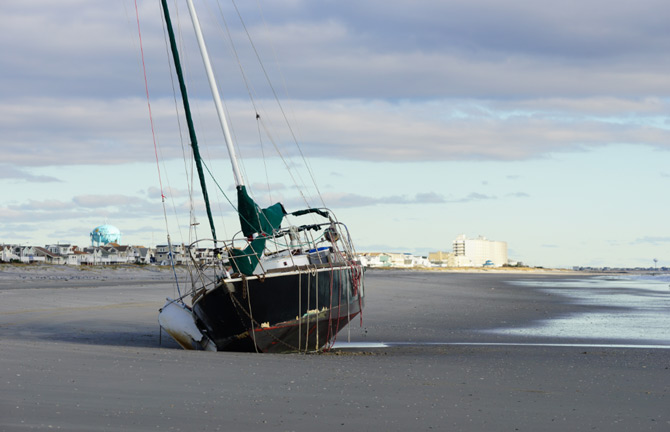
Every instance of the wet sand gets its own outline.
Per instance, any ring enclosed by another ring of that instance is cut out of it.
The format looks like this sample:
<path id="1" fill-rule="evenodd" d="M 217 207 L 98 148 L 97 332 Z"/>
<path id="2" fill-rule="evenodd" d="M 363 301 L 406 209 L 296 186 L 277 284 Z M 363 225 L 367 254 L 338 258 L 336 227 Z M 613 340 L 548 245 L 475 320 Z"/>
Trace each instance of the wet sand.
<path id="1" fill-rule="evenodd" d="M 391 343 L 388 347 L 339 349 L 322 355 L 269 355 L 183 351 L 164 334 L 160 346 L 156 310 L 175 292 L 171 273 L 121 269 L 90 273 L 68 270 L 61 273 L 16 271 L 0 265 L 0 431 L 61 429 L 70 431 L 123 430 L 226 431 L 261 430 L 275 431 L 340 430 L 561 430 L 670 430 L 670 349 L 629 349 L 596 347 L 600 343 L 640 343 L 645 341 L 582 339 L 570 335 L 552 338 L 491 333 L 492 328 L 527 326 L 537 320 L 605 308 L 576 304 L 567 298 L 531 287 L 507 284 L 508 280 L 562 280 L 575 276 L 368 271 L 366 277 L 366 306 L 361 327 L 357 320 L 337 338 L 341 342 Z M 453 343 L 559 343 L 584 343 L 579 346 L 507 345 L 449 345 Z"/>

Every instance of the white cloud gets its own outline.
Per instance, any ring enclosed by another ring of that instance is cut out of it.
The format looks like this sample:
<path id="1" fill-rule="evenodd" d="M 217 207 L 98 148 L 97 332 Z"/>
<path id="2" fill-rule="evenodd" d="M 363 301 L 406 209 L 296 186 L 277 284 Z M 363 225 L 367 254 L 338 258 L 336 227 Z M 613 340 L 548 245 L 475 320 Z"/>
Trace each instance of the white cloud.
<path id="1" fill-rule="evenodd" d="M 622 143 L 668 148 L 670 128 L 657 121 L 669 104 L 654 98 L 634 101 L 590 99 L 564 102 L 553 100 L 543 109 L 540 101 L 522 101 L 518 106 L 490 101 L 471 102 L 459 100 L 407 101 L 397 102 L 356 100 L 296 101 L 292 104 L 294 114 L 301 120 L 293 126 L 301 135 L 303 148 L 307 156 L 379 161 L 422 160 L 520 160 L 540 157 L 550 152 L 580 150 L 585 147 Z M 0 102 L 0 125 L 6 132 L 0 146 L 5 162 L 20 166 L 91 164 L 120 164 L 130 162 L 156 160 L 146 104 L 139 99 L 110 100 L 30 100 Z M 159 157 L 170 159 L 183 157 L 173 100 L 155 100 L 152 106 L 158 142 Z M 258 127 L 245 102 L 231 100 L 229 107 L 241 153 L 248 157 L 259 157 L 258 138 Z M 227 158 L 214 113 L 199 115 L 200 138 L 204 156 Z M 275 141 L 286 157 L 297 153 L 288 133 L 276 119 Z M 276 155 L 265 137 L 266 156 Z M 46 181 L 50 178 L 31 177 L 30 181 Z M 605 109 L 618 104 L 622 108 L 615 111 Z M 266 110 L 268 118 L 278 113 Z M 205 107 L 209 101 L 195 101 Z"/>
<path id="2" fill-rule="evenodd" d="M 61 182 L 58 178 L 52 176 L 32 174 L 28 170 L 20 169 L 16 167 L 10 165 L 6 165 L 0 164 L 0 179 L 9 179 L 28 182 L 39 183 L 44 183 Z"/>
<path id="3" fill-rule="evenodd" d="M 645 236 L 647 237 L 636 238 L 631 244 L 642 244 L 661 245 L 665 245 L 670 243 L 670 237 L 658 236 Z"/>
<path id="4" fill-rule="evenodd" d="M 348 2 L 318 6 L 298 1 L 281 6 L 267 4 L 263 22 L 255 6 L 242 6 L 242 11 L 278 93 L 283 94 L 280 83 L 285 80 L 294 103 L 284 102 L 309 155 L 367 160 L 431 160 L 480 159 L 513 160 L 540 157 L 548 153 L 618 143 L 667 146 L 670 127 L 666 118 L 670 88 L 667 72 L 670 60 L 657 54 L 670 38 L 670 32 L 658 13 L 668 5 L 656 0 L 618 2 L 616 6 L 597 0 L 563 3 L 550 11 L 531 2 L 519 0 L 506 3 L 480 0 L 473 2 L 399 2 L 381 7 L 379 2 Z M 154 156 L 143 81 L 133 2 L 97 4 L 72 0 L 55 6 L 45 1 L 42 8 L 8 5 L 0 21 L 1 66 L 5 77 L 0 84 L 0 126 L 4 134 L 0 143 L 5 162 L 20 166 L 76 164 L 121 164 L 132 159 L 150 161 Z M 140 15 L 153 114 L 162 155 L 168 159 L 182 156 L 159 6 L 140 1 Z M 227 45 L 210 43 L 223 91 L 243 155 L 257 156 L 246 144 L 257 142 L 258 128 L 252 106 L 237 98 L 247 92 L 234 63 Z M 203 143 L 221 143 L 196 50 L 187 50 L 184 56 L 196 120 Z M 279 129 L 282 122 L 266 96 L 271 95 L 253 52 L 242 47 L 246 35 L 233 12 L 228 21 L 264 122 Z M 203 20 L 212 40 L 222 35 L 218 23 Z M 211 158 L 226 157 L 219 145 L 210 145 Z M 189 24 L 186 12 L 181 16 L 185 34 Z M 284 130 L 278 144 L 292 141 Z M 272 62 L 276 51 L 283 75 Z M 192 48 L 192 37 L 182 43 Z"/>
<path id="5" fill-rule="evenodd" d="M 114 195 L 82 195 L 73 197 L 73 202 L 80 207 L 87 208 L 102 208 L 107 207 L 130 206 L 136 205 L 141 203 L 145 200 L 137 197 L 116 194 Z"/>

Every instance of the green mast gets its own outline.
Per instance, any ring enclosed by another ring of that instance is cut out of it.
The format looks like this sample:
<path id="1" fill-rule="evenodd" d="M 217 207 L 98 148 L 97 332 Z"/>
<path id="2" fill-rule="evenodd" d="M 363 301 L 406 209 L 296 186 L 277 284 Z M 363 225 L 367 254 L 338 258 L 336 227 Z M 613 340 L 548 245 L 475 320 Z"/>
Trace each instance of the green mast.
<path id="1" fill-rule="evenodd" d="M 217 239 L 207 191 L 205 178 L 193 123 L 183 73 L 181 67 L 179 55 L 166 0 L 161 0 L 161 2 L 167 29 L 169 36 L 172 54 L 178 79 L 189 132 L 190 139 L 204 200 L 213 238 L 216 244 Z"/>

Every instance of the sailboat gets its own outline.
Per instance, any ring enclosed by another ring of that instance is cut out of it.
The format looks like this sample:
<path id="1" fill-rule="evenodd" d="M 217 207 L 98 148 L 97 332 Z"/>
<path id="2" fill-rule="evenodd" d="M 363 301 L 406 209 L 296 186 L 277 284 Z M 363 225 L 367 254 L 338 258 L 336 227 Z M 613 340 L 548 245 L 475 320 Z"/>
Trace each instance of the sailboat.
<path id="1" fill-rule="evenodd" d="M 209 201 L 205 177 L 192 118 L 177 45 L 166 0 L 161 0 L 166 28 L 170 41 L 172 56 L 179 83 L 193 153 L 212 234 L 212 239 L 197 240 L 187 247 L 193 270 L 190 288 L 176 299 L 169 299 L 160 310 L 158 318 L 160 326 L 185 349 L 274 353 L 285 352 L 313 352 L 331 348 L 339 332 L 354 318 L 362 313 L 365 297 L 363 272 L 346 225 L 338 220 L 330 209 L 323 207 L 309 207 L 288 212 L 280 202 L 263 209 L 250 196 L 240 171 L 235 146 L 231 137 L 197 15 L 192 0 L 186 1 L 231 162 L 232 172 L 236 184 L 237 206 L 241 231 L 229 240 L 218 240 Z M 195 251 L 202 249 L 202 242 L 212 242 L 213 258 L 201 259 Z M 293 220 L 306 219 L 302 224 L 288 223 L 288 216 Z"/>

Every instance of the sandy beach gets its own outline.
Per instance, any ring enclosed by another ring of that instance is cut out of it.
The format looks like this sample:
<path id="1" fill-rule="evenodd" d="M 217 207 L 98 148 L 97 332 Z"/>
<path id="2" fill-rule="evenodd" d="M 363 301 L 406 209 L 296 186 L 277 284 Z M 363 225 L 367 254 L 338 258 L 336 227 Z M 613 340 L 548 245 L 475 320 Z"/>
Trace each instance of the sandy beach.
<path id="1" fill-rule="evenodd" d="M 632 308 L 580 302 L 560 293 L 563 285 L 587 287 L 592 276 L 551 274 L 395 272 L 367 271 L 366 278 L 366 305 L 361 326 L 357 320 L 338 335 L 339 348 L 319 355 L 270 355 L 184 351 L 158 329 L 157 312 L 166 297 L 175 296 L 174 273 L 154 268 L 81 269 L 0 265 L 0 431 L 45 430 L 89 431 L 102 430 L 244 431 L 249 430 L 287 431 L 328 430 L 499 430 L 503 431 L 570 430 L 670 430 L 670 333 L 663 343 L 663 329 L 657 329 L 661 337 L 602 336 L 565 332 L 552 335 L 505 331 L 533 328 L 546 321 L 574 315 L 632 314 Z M 658 292 L 660 323 L 670 329 L 667 301 L 669 293 Z"/>

